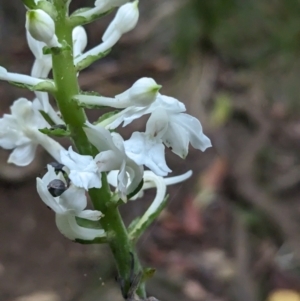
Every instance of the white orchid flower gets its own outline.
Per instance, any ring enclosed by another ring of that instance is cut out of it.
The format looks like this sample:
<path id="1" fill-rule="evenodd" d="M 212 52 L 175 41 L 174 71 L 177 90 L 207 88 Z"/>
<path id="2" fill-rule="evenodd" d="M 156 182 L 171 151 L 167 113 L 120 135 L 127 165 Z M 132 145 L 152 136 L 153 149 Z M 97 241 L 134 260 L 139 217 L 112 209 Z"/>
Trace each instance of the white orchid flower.
<path id="1" fill-rule="evenodd" d="M 102 184 L 101 179 L 101 173 L 98 169 L 96 162 L 92 156 L 85 155 L 81 155 L 73 151 L 71 145 L 68 150 L 69 151 L 63 150 L 61 151 L 60 158 L 61 163 L 67 167 L 67 172 L 70 179 L 74 185 L 78 187 L 83 188 L 87 190 L 91 188 L 101 188 Z"/>
<path id="2" fill-rule="evenodd" d="M 210 139 L 205 135 L 203 133 L 202 127 L 199 121 L 194 117 L 185 113 L 186 109 L 184 104 L 176 99 L 175 98 L 158 94 L 156 100 L 150 105 L 142 107 L 134 106 L 130 106 L 118 113 L 106 119 L 98 125 L 104 126 L 108 129 L 114 129 L 122 123 L 124 127 L 129 124 L 134 120 L 137 119 L 146 114 L 151 113 L 151 116 L 159 115 L 159 118 L 164 125 L 164 131 L 161 131 L 160 140 L 176 154 L 183 158 L 185 158 L 188 152 L 188 146 L 190 142 L 193 147 L 202 151 L 211 146 Z M 141 137 L 140 135 L 140 139 L 143 138 L 144 144 L 145 147 L 140 151 L 149 150 L 150 145 L 147 136 Z M 155 133 L 156 131 L 155 126 L 151 131 L 150 126 L 151 122 L 148 122 L 148 130 L 145 132 L 150 132 Z M 127 142 L 127 147 L 126 151 L 130 151 L 129 142 Z M 137 149 L 132 152 L 137 154 Z M 159 139 L 155 140 L 160 143 Z"/>
<path id="3" fill-rule="evenodd" d="M 100 126 L 95 126 L 87 122 L 87 127 L 84 129 L 90 142 L 98 149 L 100 153 L 95 157 L 95 161 L 97 162 L 98 168 L 101 172 L 105 172 L 113 170 L 118 170 L 118 188 L 119 194 L 122 200 L 126 201 L 127 200 L 126 196 L 134 191 L 138 186 L 142 180 L 143 174 L 143 170 L 142 166 L 137 165 L 134 161 L 127 157 L 124 147 L 124 143 L 123 139 L 119 134 L 115 133 L 111 133 L 107 130 Z M 128 186 L 129 181 L 132 183 Z"/>
<path id="4" fill-rule="evenodd" d="M 79 13 L 75 15 L 76 17 L 79 16 L 87 18 L 91 18 L 95 15 L 99 15 L 104 13 L 115 7 L 116 7 L 120 6 L 128 2 L 128 0 L 96 0 L 94 4 L 94 7 L 90 9 Z"/>
<path id="5" fill-rule="evenodd" d="M 49 126 L 39 112 L 35 110 L 32 102 L 24 98 L 20 98 L 14 102 L 10 109 L 12 114 L 4 114 L 3 118 L 0 119 L 0 146 L 6 149 L 14 149 L 9 157 L 8 162 L 20 166 L 25 166 L 31 163 L 34 158 L 37 146 L 39 144 L 44 147 L 46 151 L 58 161 L 60 161 L 60 152 L 63 148 L 59 143 L 39 131 L 38 129 Z"/>
<path id="6" fill-rule="evenodd" d="M 42 179 L 37 177 L 37 191 L 43 202 L 55 212 L 56 218 L 56 224 L 59 230 L 63 235 L 72 240 L 79 239 L 88 240 L 92 240 L 98 237 L 104 237 L 106 232 L 102 229 L 92 229 L 79 226 L 76 221 L 76 216 L 89 220 L 96 221 L 100 219 L 102 215 L 101 211 L 91 210 L 85 210 L 87 203 L 85 192 L 86 191 L 71 184 L 61 195 L 56 197 L 51 194 L 48 189 L 48 185 L 54 180 L 59 180 L 66 184 L 66 182 L 62 173 L 56 174 L 53 166 L 48 165 L 48 170 Z"/>
<path id="7" fill-rule="evenodd" d="M 33 38 L 39 41 L 44 42 L 47 46 L 52 47 L 61 47 L 61 45 L 58 41 L 58 39 L 55 33 L 55 24 L 53 19 L 44 11 L 40 9 L 33 10 L 28 10 L 26 14 L 26 22 L 25 26 L 27 30 Z"/>
<path id="8" fill-rule="evenodd" d="M 124 143 L 127 156 L 138 164 L 144 165 L 153 171 L 156 175 L 161 176 L 165 176 L 171 171 L 166 163 L 165 156 L 165 149 L 162 138 L 167 129 L 168 123 L 166 113 L 163 111 L 158 114 L 152 115 L 148 120 L 145 133 L 135 132 L 132 134 L 131 138 Z"/>
<path id="9" fill-rule="evenodd" d="M 148 106 L 155 101 L 156 98 L 161 85 L 158 85 L 152 78 L 148 78 L 144 77 L 136 81 L 132 86 L 132 87 L 122 93 L 117 95 L 113 98 L 90 95 L 76 95 L 74 98 L 83 104 L 91 105 L 106 106 L 117 108 L 126 108 L 130 106 L 139 106 L 143 107 Z"/>
<path id="10" fill-rule="evenodd" d="M 103 43 L 102 43 L 81 55 L 74 59 L 75 65 L 79 63 L 83 60 L 90 56 L 96 56 L 100 54 L 105 52 L 111 48 L 118 42 L 122 35 L 133 29 L 136 25 L 139 17 L 138 2 L 137 0 L 136 1 L 127 3 L 123 5 L 119 8 L 115 17 L 110 24 L 106 30 L 102 38 Z"/>

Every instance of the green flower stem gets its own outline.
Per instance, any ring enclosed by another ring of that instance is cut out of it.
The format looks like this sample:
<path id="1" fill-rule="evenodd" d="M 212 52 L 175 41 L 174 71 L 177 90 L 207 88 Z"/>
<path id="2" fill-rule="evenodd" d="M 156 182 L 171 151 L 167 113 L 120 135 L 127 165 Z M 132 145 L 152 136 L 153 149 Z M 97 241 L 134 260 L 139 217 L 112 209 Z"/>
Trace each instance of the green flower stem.
<path id="1" fill-rule="evenodd" d="M 86 120 L 85 112 L 72 100 L 72 96 L 80 94 L 77 76 L 77 72 L 73 63 L 72 46 L 72 26 L 68 24 L 68 10 L 64 0 L 53 0 L 53 4 L 57 11 L 57 16 L 55 21 L 56 27 L 56 34 L 61 44 L 64 41 L 72 47 L 66 47 L 61 51 L 56 51 L 52 54 L 53 70 L 53 75 L 56 86 L 56 90 L 55 97 L 62 115 L 71 132 L 71 136 L 80 154 L 96 156 L 95 148 L 89 142 L 83 129 L 84 124 Z M 120 277 L 124 282 L 126 292 L 129 288 L 130 284 L 131 266 L 131 252 L 135 260 L 135 271 L 141 271 L 141 267 L 119 212 L 117 207 L 110 205 L 111 194 L 105 172 L 102 175 L 102 189 L 91 189 L 89 193 L 95 209 L 101 211 L 104 215 L 100 222 L 107 235 L 107 239 L 115 259 Z M 144 287 L 141 283 L 138 293 L 141 297 L 145 297 L 145 292 Z"/>

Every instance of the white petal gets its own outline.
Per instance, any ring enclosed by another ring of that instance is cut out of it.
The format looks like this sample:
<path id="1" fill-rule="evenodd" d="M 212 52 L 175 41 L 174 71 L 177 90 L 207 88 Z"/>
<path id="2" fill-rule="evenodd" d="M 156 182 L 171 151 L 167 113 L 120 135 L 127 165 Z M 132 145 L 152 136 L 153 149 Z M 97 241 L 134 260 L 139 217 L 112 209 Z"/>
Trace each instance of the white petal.
<path id="1" fill-rule="evenodd" d="M 205 135 L 203 134 L 202 127 L 198 119 L 190 115 L 181 113 L 183 114 L 181 114 L 176 115 L 175 113 L 171 118 L 172 122 L 175 122 L 181 125 L 187 132 L 188 133 L 190 142 L 193 147 L 202 151 L 204 151 L 209 147 L 211 147 L 211 142 L 209 138 Z"/>
<path id="2" fill-rule="evenodd" d="M 124 160 L 120 168 L 118 176 L 117 175 L 118 181 L 118 190 L 120 194 L 120 198 L 124 201 L 128 201 L 127 200 L 126 196 L 127 192 L 128 176 L 126 172 L 126 163 Z"/>
<path id="3" fill-rule="evenodd" d="M 170 122 L 169 125 L 168 129 L 162 138 L 166 146 L 172 150 L 172 152 L 173 152 L 182 158 L 184 158 L 188 155 L 189 136 L 188 132 L 180 125 L 174 122 Z"/>
<path id="4" fill-rule="evenodd" d="M 181 102 L 179 101 L 175 98 L 168 96 L 159 94 L 156 101 L 157 102 L 153 105 L 162 107 L 166 110 L 171 113 L 180 113 L 186 111 L 185 105 Z"/>
<path id="5" fill-rule="evenodd" d="M 109 40 L 114 33 L 119 31 L 120 35 L 121 35 L 133 29 L 136 25 L 139 17 L 138 2 L 139 1 L 135 1 L 133 2 L 127 3 L 123 5 L 119 8 L 117 13 L 115 17 L 108 27 L 104 34 L 102 38 L 103 41 Z"/>
<path id="6" fill-rule="evenodd" d="M 91 188 L 101 188 L 102 184 L 101 179 L 101 173 L 97 173 L 87 172 L 81 171 L 71 170 L 69 177 L 72 182 L 75 186 L 84 188 L 87 190 Z"/>
<path id="7" fill-rule="evenodd" d="M 84 189 L 76 187 L 72 184 L 59 198 L 59 202 L 62 206 L 68 210 L 73 210 L 75 213 L 79 213 L 85 209 L 87 204 L 87 201 Z"/>
<path id="8" fill-rule="evenodd" d="M 109 131 L 100 125 L 95 126 L 87 122 L 86 125 L 87 127 L 83 128 L 89 140 L 98 150 L 100 152 L 108 150 L 113 150 L 117 149 L 112 139 L 111 134 Z"/>
<path id="9" fill-rule="evenodd" d="M 39 195 L 43 202 L 55 212 L 60 214 L 64 214 L 66 212 L 64 208 L 60 206 L 58 202 L 57 203 L 57 198 L 54 198 L 49 192 L 47 186 L 48 183 L 44 182 L 42 179 L 38 178 L 36 179 L 37 183 L 37 191 Z"/>
<path id="10" fill-rule="evenodd" d="M 169 119 L 167 112 L 163 109 L 159 108 L 156 108 L 152 113 L 146 124 L 146 134 L 148 134 L 152 136 L 153 137 L 161 138 L 167 130 L 168 129 Z"/>
<path id="11" fill-rule="evenodd" d="M 32 162 L 35 156 L 36 149 L 37 145 L 32 143 L 28 143 L 30 144 L 26 144 L 16 147 L 10 155 L 8 161 L 8 163 L 12 163 L 19 166 L 26 166 Z"/>
<path id="12" fill-rule="evenodd" d="M 123 156 L 119 153 L 121 152 L 117 152 L 110 150 L 106 151 L 104 151 L 97 155 L 94 159 L 98 167 L 98 170 L 101 172 L 109 171 L 111 170 L 115 170 L 119 169 L 121 164 L 122 164 L 122 158 Z"/>
<path id="13" fill-rule="evenodd" d="M 134 161 L 137 165 L 144 165 L 151 169 L 154 173 L 158 175 L 163 176 L 167 175 L 171 171 L 166 164 L 165 158 L 164 147 L 161 141 L 157 139 L 153 139 L 144 133 L 134 132 L 129 140 L 124 143 L 127 156 Z"/>
<path id="14" fill-rule="evenodd" d="M 139 229 L 145 224 L 150 216 L 155 213 L 160 206 L 161 204 L 164 200 L 166 192 L 166 186 L 163 180 L 163 178 L 159 177 L 152 172 L 150 171 L 145 171 L 144 174 L 144 178 L 145 182 L 150 181 L 154 183 L 157 189 L 156 195 L 155 198 L 150 206 L 144 214 L 139 220 L 137 224 L 135 225 L 133 231 L 132 229 L 131 233 L 135 233 Z"/>
<path id="15" fill-rule="evenodd" d="M 84 27 L 80 26 L 78 26 L 74 28 L 72 32 L 73 46 L 73 56 L 75 57 L 81 54 L 85 48 L 87 44 L 87 35 L 85 30 Z"/>
<path id="16" fill-rule="evenodd" d="M 95 221 L 99 220 L 103 215 L 100 211 L 94 210 L 84 210 L 79 213 L 75 215 L 78 216 L 78 217 L 90 220 Z"/>
<path id="17" fill-rule="evenodd" d="M 70 146 L 68 150 L 69 151 L 63 150 L 61 152 L 61 162 L 65 165 L 70 169 L 77 169 L 84 168 L 91 164 L 92 160 L 93 162 L 93 157 L 88 155 L 81 155 L 73 151 L 72 146 Z"/>
<path id="18" fill-rule="evenodd" d="M 101 229 L 90 229 L 79 226 L 76 221 L 75 216 L 74 216 L 70 214 L 63 214 L 65 215 L 56 214 L 56 224 L 59 230 L 63 235 L 72 240 L 79 239 L 88 240 L 92 240 L 96 238 L 97 237 L 105 237 L 105 231 Z"/>
<path id="19" fill-rule="evenodd" d="M 127 194 L 129 194 L 136 190 L 136 189 L 141 182 L 143 178 L 143 176 L 144 170 L 142 165 L 139 165 L 137 164 L 132 160 L 128 158 L 126 161 L 126 171 L 129 175 L 130 179 L 130 184 L 127 189 Z"/>

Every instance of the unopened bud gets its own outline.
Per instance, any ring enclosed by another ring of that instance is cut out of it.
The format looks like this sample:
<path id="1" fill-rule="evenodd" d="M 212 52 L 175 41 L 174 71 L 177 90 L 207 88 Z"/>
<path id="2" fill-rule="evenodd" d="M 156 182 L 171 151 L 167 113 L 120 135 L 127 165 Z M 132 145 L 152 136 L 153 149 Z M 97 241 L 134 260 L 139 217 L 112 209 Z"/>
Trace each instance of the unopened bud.
<path id="1" fill-rule="evenodd" d="M 39 41 L 44 42 L 47 46 L 52 47 L 58 47 L 62 46 L 59 43 L 55 34 L 55 24 L 53 20 L 47 13 L 40 9 L 35 9 L 37 10 L 31 10 L 27 11 L 26 16 L 26 22 L 25 26 L 28 31 L 33 38 Z"/>
<path id="2" fill-rule="evenodd" d="M 136 0 L 136 1 L 124 4 L 124 5 L 119 8 L 117 13 L 115 17 L 105 32 L 102 38 L 103 42 L 109 39 L 111 35 L 115 33 L 116 30 L 120 35 L 121 35 L 131 30 L 136 26 L 139 16 L 138 4 L 138 0 Z"/>
<path id="3" fill-rule="evenodd" d="M 149 105 L 153 102 L 154 102 L 157 96 L 159 90 L 162 86 L 157 84 L 152 78 L 148 78 L 144 77 L 136 81 L 129 90 L 129 97 L 132 102 L 145 106 Z"/>

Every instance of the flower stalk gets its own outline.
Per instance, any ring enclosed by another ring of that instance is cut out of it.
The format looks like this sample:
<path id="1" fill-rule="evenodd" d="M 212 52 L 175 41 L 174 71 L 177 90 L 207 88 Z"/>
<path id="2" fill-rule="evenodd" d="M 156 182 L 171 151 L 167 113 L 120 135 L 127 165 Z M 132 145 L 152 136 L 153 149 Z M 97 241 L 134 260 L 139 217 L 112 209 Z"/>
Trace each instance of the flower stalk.
<path id="1" fill-rule="evenodd" d="M 94 147 L 90 144 L 83 129 L 86 121 L 86 117 L 83 109 L 78 106 L 77 102 L 73 100 L 73 96 L 79 94 L 79 87 L 77 77 L 77 71 L 74 66 L 73 59 L 73 52 L 72 47 L 58 52 L 54 52 L 52 56 L 54 81 L 56 85 L 56 90 L 55 97 L 64 121 L 69 127 L 72 139 L 79 153 L 83 155 L 88 155 L 95 156 L 97 152 Z M 109 204 L 111 197 L 110 189 L 106 178 L 106 174 L 102 172 L 102 187 L 99 189 L 90 189 L 89 193 L 95 209 L 101 211 L 104 216 L 99 220 L 107 236 L 107 240 L 115 259 L 120 277 L 124 280 L 125 291 L 129 289 L 130 285 L 130 266 L 131 254 L 134 254 L 135 266 L 138 273 L 142 270 L 138 259 L 129 237 L 125 226 L 119 213 L 118 208 Z M 72 32 L 73 28 L 68 24 L 68 12 L 63 0 L 54 0 L 53 3 L 57 11 L 57 17 L 55 21 L 56 29 L 56 34 L 60 43 L 64 41 L 69 45 L 72 45 Z M 145 291 L 142 284 L 138 290 L 140 297 L 146 297 Z"/>

